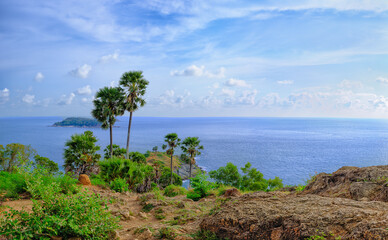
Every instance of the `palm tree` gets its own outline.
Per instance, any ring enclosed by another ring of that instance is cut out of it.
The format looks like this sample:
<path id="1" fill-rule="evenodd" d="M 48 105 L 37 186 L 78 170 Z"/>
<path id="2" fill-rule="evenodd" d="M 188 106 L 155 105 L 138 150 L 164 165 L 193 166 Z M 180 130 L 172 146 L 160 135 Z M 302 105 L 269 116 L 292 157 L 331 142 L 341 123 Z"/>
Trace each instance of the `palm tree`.
<path id="1" fill-rule="evenodd" d="M 171 169 L 171 173 L 170 184 L 174 183 L 173 182 L 173 160 L 174 148 L 178 147 L 180 145 L 180 141 L 181 141 L 176 133 L 170 133 L 165 136 L 165 142 L 168 144 L 169 148 L 166 152 L 167 154 L 171 156 L 171 163 L 170 165 Z"/>
<path id="2" fill-rule="evenodd" d="M 191 179 L 192 165 L 193 164 L 195 164 L 195 157 L 201 154 L 200 150 L 204 149 L 202 145 L 198 145 L 200 144 L 200 139 L 199 141 L 198 137 L 188 137 L 183 140 L 181 148 L 184 153 L 188 154 L 190 158 L 190 162 L 189 179 Z"/>
<path id="3" fill-rule="evenodd" d="M 127 141 L 126 150 L 126 159 L 129 155 L 129 150 L 130 132 L 133 112 L 137 110 L 139 107 L 143 107 L 147 102 L 142 98 L 146 92 L 146 88 L 149 83 L 143 76 L 141 71 L 130 71 L 123 74 L 119 83 L 120 87 L 124 88 L 125 92 L 125 110 L 129 111 L 130 115 L 128 127 Z"/>
<path id="4" fill-rule="evenodd" d="M 110 132 L 110 152 L 111 158 L 113 155 L 113 143 L 112 130 L 113 126 L 116 121 L 116 116 L 123 115 L 124 111 L 123 105 L 124 103 L 124 94 L 122 88 L 112 87 L 104 87 L 97 92 L 95 98 L 93 102 L 95 107 L 92 111 L 92 116 L 102 123 L 102 128 L 106 130 L 109 126 Z"/>

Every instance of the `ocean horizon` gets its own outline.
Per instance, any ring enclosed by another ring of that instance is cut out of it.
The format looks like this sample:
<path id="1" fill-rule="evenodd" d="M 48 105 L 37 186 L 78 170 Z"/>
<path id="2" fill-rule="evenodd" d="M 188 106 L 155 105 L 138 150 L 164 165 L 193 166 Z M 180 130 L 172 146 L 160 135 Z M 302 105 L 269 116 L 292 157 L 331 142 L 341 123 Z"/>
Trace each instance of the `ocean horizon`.
<path id="1" fill-rule="evenodd" d="M 264 174 L 265 179 L 277 176 L 283 179 L 283 183 L 291 185 L 302 184 L 310 176 L 320 172 L 332 172 L 343 166 L 355 166 L 359 167 L 388 164 L 388 120 L 384 119 L 317 118 L 285 118 L 263 117 L 134 117 L 131 132 L 130 150 L 144 153 L 156 146 L 161 150 L 165 135 L 174 131 L 182 140 L 189 136 L 198 136 L 204 148 L 201 155 L 197 157 L 197 164 L 207 171 L 214 170 L 231 162 L 239 167 L 243 166 L 248 162 Z M 37 150 L 39 155 L 47 157 L 63 166 L 63 155 L 64 145 L 71 135 L 89 130 L 93 131 L 99 140 L 97 144 L 103 149 L 109 144 L 109 131 L 98 128 L 60 127 L 50 127 L 56 122 L 63 120 L 63 117 L 0 117 L 0 144 L 4 145 L 15 142 L 30 145 Z M 128 121 L 128 117 L 120 117 L 113 131 L 113 143 L 125 148 Z"/>

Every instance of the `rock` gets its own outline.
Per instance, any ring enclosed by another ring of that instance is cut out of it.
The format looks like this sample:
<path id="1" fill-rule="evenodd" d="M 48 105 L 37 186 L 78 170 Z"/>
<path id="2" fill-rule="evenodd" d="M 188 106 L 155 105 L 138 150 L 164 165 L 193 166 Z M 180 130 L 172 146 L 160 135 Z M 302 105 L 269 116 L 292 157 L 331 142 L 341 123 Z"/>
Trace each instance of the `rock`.
<path id="1" fill-rule="evenodd" d="M 138 215 L 144 219 L 147 219 L 148 218 L 147 214 L 143 212 L 139 212 Z"/>
<path id="2" fill-rule="evenodd" d="M 301 194 L 316 194 L 322 196 L 351 198 L 357 200 L 367 198 L 367 200 L 388 202 L 388 165 L 382 166 L 374 166 L 361 168 L 355 167 L 343 167 L 331 174 L 321 173 L 315 176 L 315 180 L 308 184 Z"/>
<path id="3" fill-rule="evenodd" d="M 315 195 L 299 195 L 276 192 L 266 193 L 262 192 L 258 192 L 241 196 L 234 201 L 226 204 L 216 213 L 203 219 L 200 225 L 201 229 L 214 232 L 220 238 L 227 238 L 231 240 L 250 239 L 275 240 L 286 239 L 290 240 L 303 239 L 321 234 L 328 236 L 327 239 L 333 239 L 340 236 L 342 240 L 351 239 L 388 239 L 388 203 L 375 201 L 362 202 L 344 198 L 335 198 L 323 197 Z"/>
<path id="4" fill-rule="evenodd" d="M 224 194 L 224 197 L 234 197 L 241 196 L 241 194 L 239 190 L 235 188 L 230 188 L 232 189 L 227 189 Z"/>
<path id="5" fill-rule="evenodd" d="M 90 186 L 91 184 L 91 182 L 88 176 L 89 175 L 84 174 L 80 174 L 79 177 L 79 179 L 78 179 L 81 184 L 85 186 Z"/>
<path id="6" fill-rule="evenodd" d="M 153 235 L 151 231 L 148 229 L 147 229 L 141 233 L 137 238 L 140 240 L 148 240 L 153 239 Z"/>

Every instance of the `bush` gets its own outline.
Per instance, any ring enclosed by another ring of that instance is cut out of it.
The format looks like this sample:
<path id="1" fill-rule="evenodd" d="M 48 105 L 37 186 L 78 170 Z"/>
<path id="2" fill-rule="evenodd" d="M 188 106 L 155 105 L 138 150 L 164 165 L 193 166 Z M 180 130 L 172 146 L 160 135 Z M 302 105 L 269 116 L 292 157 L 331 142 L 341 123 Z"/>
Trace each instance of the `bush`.
<path id="1" fill-rule="evenodd" d="M 97 186 L 99 186 L 105 188 L 109 185 L 100 177 L 100 175 L 91 174 L 90 178 L 92 185 Z"/>
<path id="2" fill-rule="evenodd" d="M 125 179 L 119 178 L 117 178 L 113 180 L 110 184 L 110 188 L 115 191 L 118 192 L 125 192 L 129 190 L 129 186 L 126 182 Z"/>
<path id="3" fill-rule="evenodd" d="M 167 186 L 164 190 L 164 195 L 170 197 L 174 197 L 178 195 L 182 195 L 186 194 L 187 190 L 184 187 L 172 185 Z"/>
<path id="4" fill-rule="evenodd" d="M 251 168 L 251 164 L 248 162 L 245 166 L 241 168 L 243 175 L 240 174 L 237 167 L 231 163 L 227 163 L 226 167 L 221 167 L 217 170 L 211 171 L 209 173 L 210 177 L 216 181 L 217 183 L 235 187 L 241 190 L 246 191 L 271 191 L 276 190 L 283 187 L 282 180 L 276 176 L 274 179 L 264 179 L 262 173 L 255 168 Z"/>
<path id="5" fill-rule="evenodd" d="M 0 171 L 0 192 L 1 192 L 5 193 L 4 197 L 9 198 L 18 198 L 19 194 L 26 192 L 25 187 L 26 189 L 26 183 L 22 175 L 18 173 L 11 173 L 3 171 Z"/>
<path id="6" fill-rule="evenodd" d="M 112 146 L 113 152 L 113 156 L 118 158 L 122 158 L 124 159 L 126 154 L 126 150 L 125 148 L 121 148 L 119 145 L 113 144 Z M 108 159 L 111 158 L 110 153 L 110 145 L 108 145 L 104 150 L 104 159 Z"/>
<path id="7" fill-rule="evenodd" d="M 9 144 L 5 145 L 7 146 L 0 145 L 0 171 L 4 171 L 13 172 L 16 168 L 21 166 L 29 162 L 31 157 L 35 155 L 36 151 L 29 145 L 25 145 L 17 143 L 13 143 Z"/>
<path id="8" fill-rule="evenodd" d="M 146 162 L 146 158 L 142 153 L 138 152 L 130 152 L 129 155 L 129 159 L 133 161 L 134 162 L 141 163 L 145 164 Z"/>
<path id="9" fill-rule="evenodd" d="M 113 231 L 119 228 L 118 219 L 112 216 L 103 200 L 85 191 L 73 195 L 57 194 L 44 194 L 41 201 L 34 201 L 32 211 L 32 213 L 21 211 L 12 210 L 3 212 L 3 217 L 0 221 L 0 231 L 3 235 L 13 239 L 50 239 L 49 236 L 59 236 L 64 238 L 79 237 L 83 239 L 112 239 L 110 235 Z"/>
<path id="10" fill-rule="evenodd" d="M 154 169 L 150 166 L 145 164 L 137 163 L 127 159 L 122 159 L 114 157 L 114 158 L 109 159 L 99 162 L 100 168 L 100 174 L 101 178 L 106 182 L 111 182 L 117 178 L 121 178 L 126 180 L 129 185 L 129 188 L 134 190 L 138 192 L 145 192 L 151 190 L 151 182 L 155 179 Z"/>
<path id="11" fill-rule="evenodd" d="M 170 185 L 171 169 L 167 167 L 163 167 L 161 176 L 159 180 L 159 185 L 163 188 L 169 185 Z M 175 173 L 173 173 L 173 185 L 181 186 L 183 182 L 182 181 L 181 177 Z"/>
<path id="12" fill-rule="evenodd" d="M 35 164 L 36 166 L 40 166 L 47 169 L 49 173 L 55 173 L 59 171 L 59 169 L 58 164 L 48 158 L 40 156 L 41 155 L 36 155 L 34 156 Z"/>
<path id="13" fill-rule="evenodd" d="M 197 201 L 200 199 L 209 195 L 210 190 L 216 188 L 216 184 L 208 181 L 207 182 L 208 176 L 203 174 L 199 174 L 192 178 L 190 184 L 192 188 L 193 186 L 193 190 L 188 192 L 187 197 L 195 201 Z"/>

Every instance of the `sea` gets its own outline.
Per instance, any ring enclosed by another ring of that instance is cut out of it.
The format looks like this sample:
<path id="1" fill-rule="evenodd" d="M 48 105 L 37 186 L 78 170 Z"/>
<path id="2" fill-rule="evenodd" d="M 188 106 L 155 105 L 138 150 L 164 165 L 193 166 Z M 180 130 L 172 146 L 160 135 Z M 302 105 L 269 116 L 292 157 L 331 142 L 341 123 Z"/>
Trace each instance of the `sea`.
<path id="1" fill-rule="evenodd" d="M 177 133 L 182 140 L 187 136 L 198 137 L 204 147 L 202 154 L 196 158 L 197 164 L 207 171 L 214 170 L 231 162 L 239 167 L 243 167 L 248 162 L 264 174 L 265 178 L 280 177 L 286 185 L 304 184 L 307 179 L 317 173 L 323 172 L 330 173 L 343 166 L 355 166 L 359 167 L 388 164 L 388 120 L 378 119 L 346 119 L 324 118 L 170 118 L 148 117 L 134 117 L 131 130 L 130 151 L 138 151 L 144 153 L 156 146 L 161 150 L 165 135 L 169 133 Z M 64 163 L 63 156 L 65 142 L 75 133 L 81 133 L 88 130 L 93 131 L 102 150 L 109 144 L 109 131 L 98 128 L 52 127 L 54 123 L 63 120 L 63 117 L 2 117 L 0 121 L 0 144 L 19 143 L 29 145 L 36 149 L 39 155 L 47 157 L 61 165 Z M 113 143 L 125 147 L 128 121 L 128 117 L 120 117 L 113 130 Z"/>

